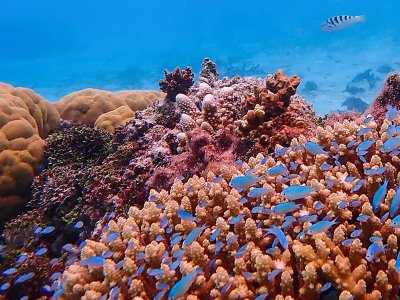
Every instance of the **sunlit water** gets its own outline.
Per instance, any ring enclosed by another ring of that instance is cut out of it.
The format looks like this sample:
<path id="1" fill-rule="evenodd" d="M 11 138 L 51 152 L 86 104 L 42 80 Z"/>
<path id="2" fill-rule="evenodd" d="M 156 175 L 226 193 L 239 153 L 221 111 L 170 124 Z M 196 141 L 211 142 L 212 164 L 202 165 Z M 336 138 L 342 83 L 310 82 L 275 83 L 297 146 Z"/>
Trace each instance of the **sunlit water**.
<path id="1" fill-rule="evenodd" d="M 343 90 L 356 75 L 371 69 L 369 81 L 354 82 L 349 85 L 363 89 L 353 96 L 369 104 L 379 89 L 388 71 L 400 69 L 400 23 L 398 17 L 400 1 L 396 0 L 375 1 L 369 0 L 305 0 L 301 1 L 285 0 L 276 1 L 264 0 L 247 1 L 209 0 L 140 1 L 74 0 L 70 1 L 56 0 L 0 0 L 0 81 L 31 88 L 52 102 L 74 90 L 90 87 L 112 90 L 139 88 L 158 89 L 158 80 L 163 77 L 162 70 L 191 65 L 195 71 L 199 70 L 202 59 L 207 56 L 216 61 L 221 75 L 263 76 L 281 67 L 287 74 L 297 74 L 303 77 L 299 92 L 313 104 L 318 113 L 322 115 L 335 109 L 346 110 L 342 103 L 351 95 Z M 319 25 L 327 18 L 340 14 L 366 15 L 366 22 L 338 32 L 322 32 Z"/>

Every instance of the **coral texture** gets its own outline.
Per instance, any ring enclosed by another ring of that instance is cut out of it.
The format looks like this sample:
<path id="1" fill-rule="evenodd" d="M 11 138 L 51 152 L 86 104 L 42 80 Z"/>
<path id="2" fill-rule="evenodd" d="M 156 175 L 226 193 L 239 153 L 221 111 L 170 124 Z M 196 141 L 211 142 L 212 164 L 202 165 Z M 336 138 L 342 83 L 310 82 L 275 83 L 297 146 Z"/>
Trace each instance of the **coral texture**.
<path id="1" fill-rule="evenodd" d="M 4 222 L 5 218 L 10 214 L 14 214 L 18 210 L 17 208 L 25 204 L 29 186 L 38 168 L 42 158 L 44 146 L 44 139 L 51 130 L 57 127 L 60 121 L 58 112 L 46 101 L 41 97 L 29 89 L 19 88 L 15 88 L 9 85 L 0 83 L 0 224 Z"/>
<path id="2" fill-rule="evenodd" d="M 157 100 L 162 100 L 166 94 L 155 91 L 121 91 L 113 93 L 108 91 L 93 89 L 86 89 L 80 91 L 74 92 L 64 97 L 54 104 L 58 110 L 62 119 L 72 121 L 76 123 L 82 123 L 89 126 L 93 126 L 97 123 L 98 127 L 112 131 L 114 130 L 116 125 L 123 124 L 132 118 L 132 113 L 120 107 L 127 106 L 132 112 L 145 109 Z M 105 117 L 101 115 L 108 113 Z"/>
<path id="3" fill-rule="evenodd" d="M 377 121 L 382 122 L 385 116 L 387 109 L 386 109 L 388 104 L 398 109 L 400 108 L 400 73 L 390 73 L 386 79 L 383 87 L 381 91 L 372 103 L 370 107 L 366 112 L 366 114 L 370 114 L 374 116 Z"/>

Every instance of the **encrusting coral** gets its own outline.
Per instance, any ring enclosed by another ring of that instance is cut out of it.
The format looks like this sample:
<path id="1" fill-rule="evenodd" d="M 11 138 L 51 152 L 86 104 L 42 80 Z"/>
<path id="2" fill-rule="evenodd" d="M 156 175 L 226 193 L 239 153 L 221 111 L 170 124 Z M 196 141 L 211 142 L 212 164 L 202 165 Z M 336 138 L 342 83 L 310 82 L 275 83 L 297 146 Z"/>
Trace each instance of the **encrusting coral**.
<path id="1" fill-rule="evenodd" d="M 113 132 L 116 126 L 121 125 L 132 119 L 132 113 L 136 111 L 145 109 L 157 100 L 161 100 L 165 97 L 165 93 L 154 91 L 120 91 L 115 93 L 107 91 L 95 89 L 87 89 L 75 92 L 64 97 L 54 104 L 58 110 L 62 119 L 74 122 L 105 129 Z M 102 115 L 107 113 L 107 115 Z"/>
<path id="2" fill-rule="evenodd" d="M 400 232 L 392 219 L 399 213 L 400 205 L 388 211 L 395 198 L 400 172 L 399 157 L 387 153 L 382 146 L 390 137 L 386 131 L 389 124 L 400 125 L 400 115 L 391 121 L 385 120 L 381 129 L 371 117 L 362 123 L 345 121 L 325 128 L 319 127 L 311 143 L 302 135 L 292 140 L 289 148 L 277 147 L 277 155 L 252 157 L 248 161 L 222 167 L 215 173 L 209 172 L 206 177 L 176 178 L 169 192 L 152 190 L 143 208 L 131 207 L 126 215 L 108 217 L 99 223 L 91 238 L 83 245 L 77 262 L 68 267 L 59 280 L 55 295 L 60 299 L 91 299 L 105 295 L 121 299 L 139 297 L 143 299 L 177 299 L 175 284 L 183 277 L 200 268 L 189 288 L 179 295 L 194 299 L 254 299 L 259 296 L 270 299 L 316 299 L 330 296 L 339 299 L 395 299 L 399 293 L 400 283 L 396 258 L 399 254 L 398 242 Z M 288 192 L 289 187 L 300 187 L 310 187 L 309 193 Z M 388 182 L 387 192 L 381 195 L 379 191 L 384 176 Z M 245 184 L 241 176 L 253 179 L 252 184 Z M 380 198 L 378 203 L 372 200 L 378 193 Z M 289 211 L 284 205 L 293 205 Z M 273 171 L 280 165 L 280 172 Z"/>
<path id="3" fill-rule="evenodd" d="M 59 114 L 49 103 L 29 89 L 19 88 L 15 88 L 10 85 L 0 83 L 0 224 L 4 222 L 7 217 L 16 213 L 20 207 L 23 207 L 27 200 L 28 189 L 31 182 L 39 167 L 42 157 L 44 146 L 44 139 L 52 129 L 58 127 L 59 121 Z"/>

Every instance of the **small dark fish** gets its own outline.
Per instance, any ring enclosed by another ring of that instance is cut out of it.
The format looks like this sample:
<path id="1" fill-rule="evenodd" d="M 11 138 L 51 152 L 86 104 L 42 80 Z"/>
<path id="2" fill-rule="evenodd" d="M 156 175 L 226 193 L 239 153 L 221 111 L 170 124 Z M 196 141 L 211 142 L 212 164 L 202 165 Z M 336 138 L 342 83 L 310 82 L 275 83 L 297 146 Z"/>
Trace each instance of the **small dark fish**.
<path id="1" fill-rule="evenodd" d="M 83 227 L 84 223 L 82 221 L 78 221 L 74 226 L 74 228 L 79 229 L 81 229 Z"/>
<path id="2" fill-rule="evenodd" d="M 328 282 L 329 283 L 325 283 L 322 287 L 320 291 L 322 293 L 326 291 L 332 287 L 332 283 Z"/>
<path id="3" fill-rule="evenodd" d="M 47 227 L 40 232 L 41 236 L 42 235 L 48 234 L 54 231 L 55 229 L 55 227 L 53 226 L 49 226 Z"/>
<path id="4" fill-rule="evenodd" d="M 31 272 L 29 273 L 27 273 L 19 277 L 14 283 L 15 284 L 19 284 L 24 282 L 34 277 L 35 275 L 35 273 Z"/>
<path id="5" fill-rule="evenodd" d="M 17 272 L 17 269 L 15 268 L 10 268 L 6 270 L 2 273 L 2 274 L 6 276 L 12 275 L 13 274 Z"/>
<path id="6" fill-rule="evenodd" d="M 39 249 L 33 254 L 36 256 L 40 256 L 44 254 L 48 251 L 47 248 L 43 247 Z"/>

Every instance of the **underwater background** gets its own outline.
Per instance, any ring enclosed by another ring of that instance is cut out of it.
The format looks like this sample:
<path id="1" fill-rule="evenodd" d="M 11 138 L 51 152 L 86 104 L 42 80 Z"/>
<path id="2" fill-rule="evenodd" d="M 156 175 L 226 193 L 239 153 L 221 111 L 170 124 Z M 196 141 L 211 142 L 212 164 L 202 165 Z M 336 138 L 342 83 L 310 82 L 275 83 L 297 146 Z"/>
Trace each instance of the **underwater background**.
<path id="1" fill-rule="evenodd" d="M 162 76 L 163 69 L 171 70 L 176 67 L 192 66 L 198 72 L 203 57 L 209 57 L 217 63 L 221 75 L 262 76 L 282 68 L 289 74 L 298 74 L 303 80 L 299 89 L 320 115 L 328 113 L 333 109 L 353 109 L 355 104 L 361 110 L 366 107 L 362 102 L 371 103 L 388 70 L 400 68 L 400 45 L 398 13 L 400 6 L 399 1 L 323 0 L 288 1 L 256 0 L 246 4 L 241 1 L 183 1 L 164 1 L 158 0 L 141 2 L 120 0 L 115 2 L 100 0 L 77 1 L 25 0 L 17 1 L 1 0 L 0 23 L 0 81 L 33 89 L 50 101 L 54 101 L 75 90 L 90 87 L 110 90 L 133 89 L 158 89 L 158 81 Z M 337 32 L 322 32 L 319 25 L 326 19 L 341 14 L 366 16 L 366 22 Z M 357 82 L 349 85 L 363 88 L 356 93 L 343 92 L 356 75 L 369 70 L 364 76 L 370 82 Z M 349 98 L 346 106 L 341 104 Z"/>

